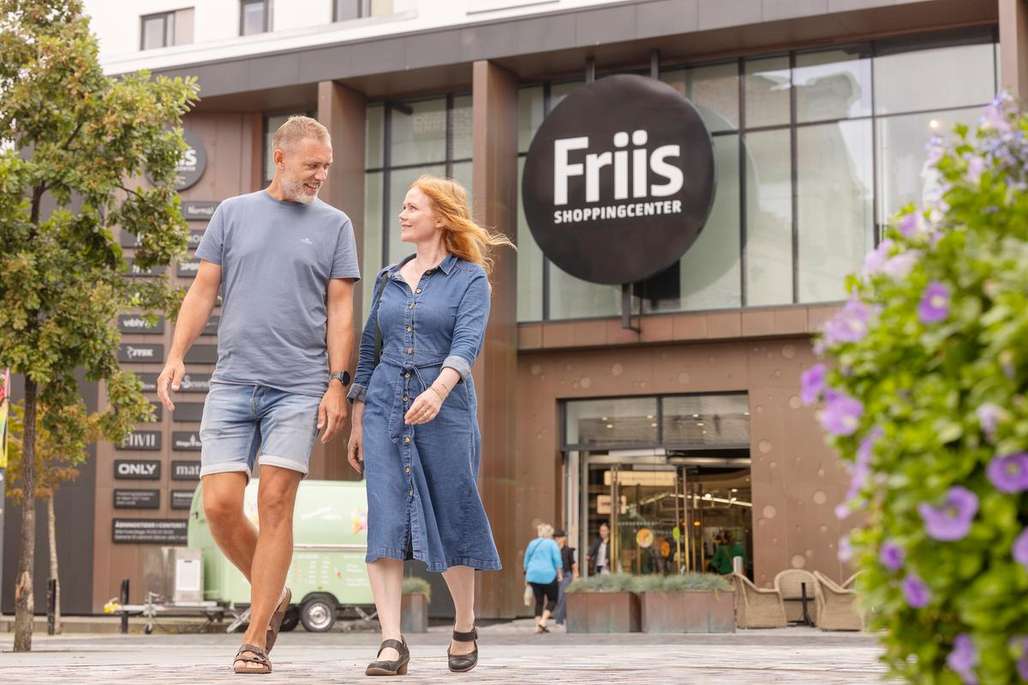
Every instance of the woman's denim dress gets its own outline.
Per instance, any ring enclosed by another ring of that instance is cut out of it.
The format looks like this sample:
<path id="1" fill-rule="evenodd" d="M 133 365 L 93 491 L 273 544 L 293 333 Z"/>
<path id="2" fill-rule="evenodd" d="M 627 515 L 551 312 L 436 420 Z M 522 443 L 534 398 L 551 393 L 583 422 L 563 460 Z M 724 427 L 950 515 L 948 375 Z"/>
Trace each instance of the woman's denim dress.
<path id="1" fill-rule="evenodd" d="M 375 299 L 362 335 L 356 374 L 348 398 L 365 402 L 363 417 L 363 448 L 368 501 L 368 545 L 366 562 L 382 558 L 417 559 L 426 563 L 430 571 L 442 572 L 452 565 L 499 571 L 501 566 L 488 519 L 476 484 L 482 450 L 471 367 L 483 342 L 490 306 L 490 289 L 484 269 L 449 254 L 439 266 L 425 273 L 413 293 L 399 271 L 405 261 L 382 270 L 375 281 Z M 403 417 L 415 399 L 434 382 L 444 367 L 454 368 L 462 376 L 432 421 L 417 426 L 405 425 Z M 381 333 L 381 357 L 375 366 L 376 324 Z"/>

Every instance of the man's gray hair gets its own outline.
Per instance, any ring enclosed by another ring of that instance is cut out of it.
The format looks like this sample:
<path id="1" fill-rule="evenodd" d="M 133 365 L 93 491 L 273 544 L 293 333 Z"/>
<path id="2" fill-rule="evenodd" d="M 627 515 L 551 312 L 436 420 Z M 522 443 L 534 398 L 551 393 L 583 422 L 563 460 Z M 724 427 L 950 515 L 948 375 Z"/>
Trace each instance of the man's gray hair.
<path id="1" fill-rule="evenodd" d="M 323 142 L 330 143 L 331 139 L 328 129 L 318 121 L 310 117 L 295 115 L 288 118 L 286 122 L 282 124 L 274 134 L 272 140 L 273 149 L 283 149 L 306 138 L 312 138 Z"/>

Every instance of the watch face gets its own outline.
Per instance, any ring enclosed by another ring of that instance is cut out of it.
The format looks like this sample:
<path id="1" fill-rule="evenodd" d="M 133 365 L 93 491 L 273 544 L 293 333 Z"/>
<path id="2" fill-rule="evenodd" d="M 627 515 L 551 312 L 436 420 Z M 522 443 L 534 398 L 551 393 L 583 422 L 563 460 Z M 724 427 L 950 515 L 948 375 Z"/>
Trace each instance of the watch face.
<path id="1" fill-rule="evenodd" d="M 339 379 L 341 383 L 345 386 L 350 384 L 351 377 L 348 371 L 342 371 L 334 376 Z"/>

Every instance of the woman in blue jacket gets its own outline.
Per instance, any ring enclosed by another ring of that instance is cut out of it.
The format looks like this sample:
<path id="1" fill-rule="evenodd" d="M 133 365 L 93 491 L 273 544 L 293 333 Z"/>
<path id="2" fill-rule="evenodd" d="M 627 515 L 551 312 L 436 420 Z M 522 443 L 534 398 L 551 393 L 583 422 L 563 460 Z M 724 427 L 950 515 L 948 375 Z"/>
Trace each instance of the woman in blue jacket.
<path id="1" fill-rule="evenodd" d="M 557 603 L 559 594 L 559 584 L 563 578 L 563 566 L 559 547 L 553 539 L 554 528 L 548 524 L 542 523 L 537 528 L 538 537 L 530 542 L 525 552 L 524 567 L 527 582 L 532 588 L 535 600 L 535 609 L 534 614 L 537 622 L 536 633 L 548 633 L 547 623 Z"/>

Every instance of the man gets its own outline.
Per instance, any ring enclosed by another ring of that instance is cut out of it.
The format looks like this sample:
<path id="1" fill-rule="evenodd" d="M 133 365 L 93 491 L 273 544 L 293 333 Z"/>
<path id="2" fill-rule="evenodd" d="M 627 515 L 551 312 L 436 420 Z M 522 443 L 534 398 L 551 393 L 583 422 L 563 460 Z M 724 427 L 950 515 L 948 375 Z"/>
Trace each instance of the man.
<path id="1" fill-rule="evenodd" d="M 596 575 L 610 573 L 609 539 L 610 531 L 608 524 L 604 521 L 599 528 L 599 536 L 593 543 L 590 549 L 587 559 L 591 575 Z"/>
<path id="2" fill-rule="evenodd" d="M 560 548 L 563 569 L 563 573 L 559 588 L 559 596 L 554 618 L 556 624 L 563 625 L 566 617 L 566 590 L 573 580 L 579 577 L 578 567 L 575 548 L 568 547 L 566 531 L 559 529 L 553 534 Z"/>
<path id="3" fill-rule="evenodd" d="M 347 417 L 346 386 L 351 378 L 346 370 L 353 345 L 352 304 L 353 284 L 359 277 L 352 224 L 345 214 L 316 198 L 333 160 L 329 131 L 309 117 L 291 117 L 273 136 L 274 177 L 268 189 L 224 200 L 215 212 L 196 252 L 202 263 L 180 309 L 168 361 L 157 382 L 158 396 L 170 412 L 175 409 L 168 389 L 178 391 L 185 371 L 183 360 L 188 349 L 202 331 L 221 288 L 224 306 L 219 328 L 218 357 L 201 424 L 201 472 L 204 512 L 216 543 L 251 583 L 250 624 L 232 666 L 237 673 L 271 673 L 268 655 L 292 596 L 284 585 L 293 552 L 292 517 L 297 486 L 307 472 L 311 449 L 319 431 L 322 444 L 333 438 Z M 259 476 L 258 505 L 259 532 L 243 514 L 243 493 L 250 476 Z"/>

